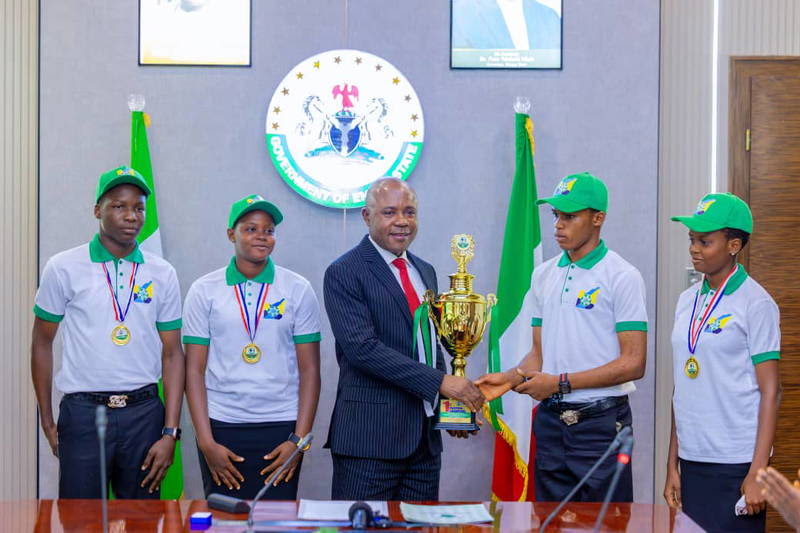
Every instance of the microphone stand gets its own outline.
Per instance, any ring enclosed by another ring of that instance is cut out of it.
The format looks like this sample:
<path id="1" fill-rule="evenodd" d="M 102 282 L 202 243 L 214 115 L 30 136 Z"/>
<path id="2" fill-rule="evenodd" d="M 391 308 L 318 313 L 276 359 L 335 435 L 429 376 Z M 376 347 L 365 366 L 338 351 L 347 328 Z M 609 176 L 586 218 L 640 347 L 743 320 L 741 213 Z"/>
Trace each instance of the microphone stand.
<path id="1" fill-rule="evenodd" d="M 633 445 L 633 437 L 631 434 L 622 445 L 618 458 L 616 468 L 609 486 L 607 490 L 601 510 L 594 525 L 593 533 L 597 532 L 608 510 L 608 505 L 622 473 L 629 463 Z"/>
<path id="2" fill-rule="evenodd" d="M 570 500 L 575 494 L 586 482 L 594 472 L 611 453 L 618 448 L 625 438 L 632 434 L 632 430 L 630 426 L 624 426 L 617 434 L 613 441 L 602 455 L 576 485 L 564 498 L 559 504 L 547 517 L 540 527 L 539 533 L 543 533 L 546 528 L 559 512 Z"/>
<path id="3" fill-rule="evenodd" d="M 253 517 L 255 508 L 257 503 L 267 490 L 272 486 L 274 482 L 288 467 L 292 463 L 296 456 L 304 450 L 313 440 L 313 435 L 309 433 L 299 441 L 296 448 L 289 457 L 266 481 L 264 486 L 256 495 L 250 508 L 247 521 L 248 532 L 251 532 L 253 528 Z"/>
<path id="4" fill-rule="evenodd" d="M 108 420 L 105 405 L 99 405 L 96 410 L 96 415 L 95 419 L 100 451 L 100 471 L 102 520 L 102 532 L 108 533 L 107 488 L 106 456 L 105 449 L 105 439 Z"/>

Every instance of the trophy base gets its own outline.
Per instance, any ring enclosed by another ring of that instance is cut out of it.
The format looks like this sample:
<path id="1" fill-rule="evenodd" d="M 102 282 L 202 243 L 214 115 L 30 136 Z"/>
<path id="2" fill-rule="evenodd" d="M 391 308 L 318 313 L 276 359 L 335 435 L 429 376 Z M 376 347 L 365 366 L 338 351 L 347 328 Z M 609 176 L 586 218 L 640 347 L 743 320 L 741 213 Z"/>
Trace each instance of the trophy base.
<path id="1" fill-rule="evenodd" d="M 443 398 L 440 399 L 438 420 L 433 429 L 437 430 L 476 431 L 480 429 L 479 425 L 475 422 L 476 416 L 463 402 L 453 399 Z"/>

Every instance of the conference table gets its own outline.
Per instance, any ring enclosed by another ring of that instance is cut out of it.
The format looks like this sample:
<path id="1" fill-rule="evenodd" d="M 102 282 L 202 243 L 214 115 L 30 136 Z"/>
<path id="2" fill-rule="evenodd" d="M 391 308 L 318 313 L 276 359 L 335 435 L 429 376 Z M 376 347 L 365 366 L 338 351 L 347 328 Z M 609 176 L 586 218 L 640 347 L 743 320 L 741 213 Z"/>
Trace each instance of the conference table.
<path id="1" fill-rule="evenodd" d="M 48 533 L 53 532 L 102 532 L 100 500 L 20 500 L 15 501 L 0 501 L 0 531 Z M 175 532 L 190 531 L 190 517 L 194 512 L 212 511 L 215 521 L 246 520 L 246 515 L 231 514 L 209 509 L 206 500 L 115 500 L 108 503 L 109 532 Z M 676 512 L 664 505 L 630 503 L 620 504 L 612 503 L 600 530 L 606 532 L 699 532 L 703 530 L 682 513 Z M 446 527 L 406 529 L 410 532 L 424 531 L 493 532 L 519 532 L 537 530 L 540 524 L 557 504 L 549 502 L 484 502 L 494 522 Z M 569 503 L 547 529 L 548 532 L 572 532 L 592 530 L 600 505 L 595 503 Z M 255 510 L 256 531 L 289 531 L 312 530 L 317 528 L 259 527 L 257 522 L 271 520 L 296 520 L 298 501 L 261 501 Z M 245 531 L 243 525 L 215 525 L 205 531 L 230 533 Z M 390 519 L 402 521 L 398 502 L 389 502 Z"/>

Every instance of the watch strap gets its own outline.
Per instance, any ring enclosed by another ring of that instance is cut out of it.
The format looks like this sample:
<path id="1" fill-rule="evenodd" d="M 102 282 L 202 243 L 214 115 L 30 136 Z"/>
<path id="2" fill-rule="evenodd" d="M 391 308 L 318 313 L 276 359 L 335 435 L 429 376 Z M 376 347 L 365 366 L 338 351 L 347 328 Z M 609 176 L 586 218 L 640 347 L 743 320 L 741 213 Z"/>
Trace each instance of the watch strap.
<path id="1" fill-rule="evenodd" d="M 169 436 L 173 437 L 176 441 L 180 441 L 182 430 L 178 427 L 163 427 L 161 434 L 163 436 Z"/>

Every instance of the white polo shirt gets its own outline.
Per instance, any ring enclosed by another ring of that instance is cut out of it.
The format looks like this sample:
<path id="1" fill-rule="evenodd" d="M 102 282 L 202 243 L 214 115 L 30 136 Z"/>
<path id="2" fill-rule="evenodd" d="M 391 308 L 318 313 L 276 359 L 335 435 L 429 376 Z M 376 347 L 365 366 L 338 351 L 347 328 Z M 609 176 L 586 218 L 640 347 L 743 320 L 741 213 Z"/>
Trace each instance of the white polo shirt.
<path id="1" fill-rule="evenodd" d="M 689 378 L 683 370 L 689 356 L 688 331 L 696 294 L 699 320 L 714 294 L 705 280 L 684 291 L 678 299 L 672 336 L 674 375 L 673 404 L 680 457 L 686 460 L 729 464 L 751 462 L 756 442 L 760 396 L 754 365 L 772 359 L 780 359 L 779 307 L 762 286 L 749 277 L 743 266 L 739 265 L 725 288 L 722 298 L 700 334 L 694 355 L 699 365 L 697 378 Z"/>
<path id="2" fill-rule="evenodd" d="M 65 394 L 74 392 L 129 391 L 157 382 L 161 375 L 162 344 L 158 332 L 181 328 L 180 288 L 174 268 L 166 261 L 137 247 L 131 254 L 117 261 L 95 235 L 91 242 L 55 255 L 46 263 L 35 299 L 34 314 L 41 319 L 58 323 L 63 346 L 61 367 L 55 378 L 56 387 Z M 131 333 L 130 342 L 121 346 L 114 344 L 111 338 L 112 331 L 119 323 L 115 318 L 114 305 L 104 265 L 123 311 L 130 304 L 124 323 Z M 134 281 L 131 275 L 136 264 L 138 268 Z"/>
<path id="3" fill-rule="evenodd" d="M 209 273 L 194 282 L 186 296 L 183 343 L 209 346 L 205 383 L 207 390 L 209 418 L 231 423 L 248 423 L 297 420 L 299 398 L 299 374 L 295 345 L 321 341 L 319 304 L 310 283 L 300 275 L 274 264 L 270 257 L 261 274 L 249 281 L 236 267 L 234 256 L 228 266 Z M 250 341 L 235 292 L 240 283 L 252 328 L 257 312 L 262 315 L 253 341 L 262 351 L 261 360 L 252 364 L 243 360 L 242 351 Z M 262 286 L 266 292 L 260 311 L 257 302 Z"/>
<path id="4" fill-rule="evenodd" d="M 618 358 L 620 351 L 617 333 L 623 331 L 647 331 L 644 281 L 639 271 L 615 252 L 609 250 L 601 239 L 599 246 L 574 264 L 566 252 L 545 262 L 533 271 L 533 310 L 532 327 L 541 326 L 543 372 L 557 375 L 564 372 L 575 373 L 599 367 Z M 604 397 L 625 395 L 635 390 L 634 382 L 626 382 L 617 386 L 589 389 L 578 389 L 564 396 L 564 402 L 587 402 Z"/>

